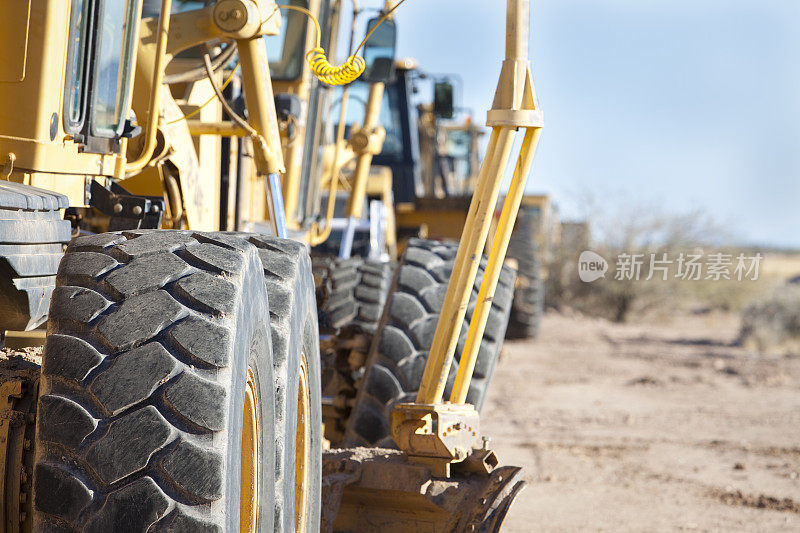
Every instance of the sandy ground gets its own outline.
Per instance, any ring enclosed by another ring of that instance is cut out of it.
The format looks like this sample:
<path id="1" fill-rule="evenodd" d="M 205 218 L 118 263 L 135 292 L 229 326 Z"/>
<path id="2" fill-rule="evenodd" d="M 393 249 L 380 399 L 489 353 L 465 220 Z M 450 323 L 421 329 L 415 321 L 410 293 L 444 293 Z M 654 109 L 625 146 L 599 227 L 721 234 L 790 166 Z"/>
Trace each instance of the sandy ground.
<path id="1" fill-rule="evenodd" d="M 687 316 L 651 325 L 618 325 L 582 317 L 547 314 L 539 341 L 507 343 L 481 421 L 503 463 L 524 466 L 528 485 L 510 511 L 504 531 L 800 531 L 800 359 L 759 357 L 733 345 L 739 321 L 730 315 Z"/>

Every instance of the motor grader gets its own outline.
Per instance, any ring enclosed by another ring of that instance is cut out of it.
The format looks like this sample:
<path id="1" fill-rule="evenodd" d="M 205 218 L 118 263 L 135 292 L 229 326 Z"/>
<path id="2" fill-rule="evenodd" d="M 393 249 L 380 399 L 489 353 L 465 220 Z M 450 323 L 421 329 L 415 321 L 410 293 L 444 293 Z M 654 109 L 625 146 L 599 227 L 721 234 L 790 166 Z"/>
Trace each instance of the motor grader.
<path id="1" fill-rule="evenodd" d="M 388 223 L 387 251 L 403 250 L 408 239 L 418 237 L 440 240 L 457 240 L 464 228 L 469 206 L 480 168 L 479 144 L 485 130 L 473 122 L 471 116 L 455 105 L 454 76 L 425 73 L 414 59 L 397 60 L 394 75 L 385 84 L 380 101 L 374 102 L 373 92 L 366 82 L 354 82 L 349 89 L 350 97 L 366 109 L 380 110 L 378 124 L 385 132 L 383 145 L 373 154 L 367 193 L 374 203 L 381 205 L 381 200 L 389 196 L 394 201 L 386 210 L 390 216 Z M 544 309 L 544 287 L 547 276 L 547 266 L 553 261 L 560 234 L 557 212 L 549 195 L 525 194 L 507 252 L 507 261 L 518 270 L 506 338 L 535 338 Z M 432 84 L 434 91 L 430 100 L 425 100 L 425 86 Z M 348 111 L 350 122 L 358 126 L 359 114 Z M 340 241 L 333 239 L 326 246 L 336 250 Z M 359 250 L 363 256 L 372 252 L 363 244 Z M 502 211 L 498 205 L 495 222 Z M 491 236 L 496 225 L 491 225 Z"/>
<path id="2" fill-rule="evenodd" d="M 308 248 L 332 230 L 319 213 L 320 168 L 325 149 L 319 116 L 326 94 L 324 82 L 352 81 L 362 70 L 376 69 L 353 55 L 339 68 L 327 62 L 341 2 L 292 2 L 320 22 L 317 28 L 266 0 L 192 2 L 174 14 L 171 0 L 161 0 L 158 15 L 142 18 L 141 0 L 24 0 L 7 4 L 1 24 L 6 53 L 0 65 L 0 151 L 4 163 L 0 192 L 0 330 L 31 330 L 46 324 L 41 370 L 17 361 L 0 384 L 3 501 L 2 522 L 6 531 L 248 531 L 497 530 L 522 483 L 518 467 L 500 466 L 480 429 L 478 411 L 466 400 L 485 389 L 497 354 L 509 306 L 501 296 L 514 281 L 503 261 L 542 125 L 527 58 L 529 5 L 526 0 L 509 0 L 506 54 L 488 121 L 492 133 L 459 246 L 420 240 L 410 242 L 392 278 L 370 347 L 352 346 L 367 353 L 338 449 L 322 454 L 323 429 L 320 349 L 340 341 L 319 328 L 319 293 Z M 522 147 L 487 258 L 481 258 L 516 129 L 525 129 Z M 310 66 L 295 55 L 268 56 L 264 36 L 276 36 L 282 50 L 309 49 Z M 272 72 L 297 73 L 283 86 Z M 358 220 L 351 214 L 342 234 L 353 233 Z M 375 151 L 370 130 L 362 153 Z"/>

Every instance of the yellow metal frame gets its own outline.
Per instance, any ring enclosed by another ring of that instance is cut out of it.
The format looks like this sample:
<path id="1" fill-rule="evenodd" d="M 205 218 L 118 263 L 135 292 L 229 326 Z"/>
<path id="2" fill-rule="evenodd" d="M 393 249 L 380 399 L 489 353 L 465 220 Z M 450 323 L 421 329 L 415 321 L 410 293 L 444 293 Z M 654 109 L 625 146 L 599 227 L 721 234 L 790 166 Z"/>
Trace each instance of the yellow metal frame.
<path id="1" fill-rule="evenodd" d="M 537 106 L 528 57 L 528 40 L 529 2 L 525 0 L 508 0 L 506 55 L 492 108 L 487 114 L 487 124 L 493 128 L 465 224 L 454 267 L 417 398 L 417 403 L 434 404 L 441 401 L 461 327 L 497 200 L 502 179 L 511 151 L 515 130 L 522 127 L 527 130 L 510 189 L 523 192 L 543 121 Z M 484 297 L 492 300 L 511 232 L 498 230 L 481 287 Z M 509 194 L 500 216 L 501 224 L 507 225 L 515 219 L 522 194 Z M 484 328 L 486 319 L 480 311 L 485 302 L 479 299 L 470 328 Z M 466 353 L 462 358 L 460 366 L 474 364 Z"/>
<path id="2" fill-rule="evenodd" d="M 265 141 L 270 143 L 273 152 L 277 152 L 278 142 L 282 152 L 284 168 L 281 178 L 283 196 L 288 228 L 297 230 L 301 229 L 297 215 L 299 195 L 305 193 L 299 189 L 304 155 L 304 142 L 306 128 L 314 126 L 307 123 L 307 117 L 302 116 L 295 122 L 295 132 L 291 139 L 285 135 L 263 135 Z M 191 119 L 186 121 L 190 134 L 194 136 L 210 135 L 223 137 L 247 137 L 252 134 L 232 121 L 204 121 Z M 307 103 L 310 96 L 313 76 L 308 64 L 304 60 L 300 75 L 294 79 L 270 80 L 271 91 L 295 95 L 302 101 Z M 245 181 L 243 187 L 249 192 L 245 195 L 249 197 L 261 196 L 265 192 L 259 166 L 253 171 L 249 164 L 243 173 Z M 291 14 L 280 22 L 289 24 L 287 39 L 291 39 L 293 34 L 299 35 L 307 23 L 304 15 L 298 13 L 296 19 Z M 258 205 L 252 205 L 244 211 L 248 213 L 245 218 L 257 223 L 270 218 L 266 209 L 260 209 Z M 315 31 L 304 31 L 303 48 L 307 50 L 315 47 Z M 312 243 L 324 241 L 327 235 L 320 239 L 319 233 L 312 228 L 311 233 L 303 237 Z M 321 7 L 321 0 L 309 0 L 307 10 L 311 13 L 318 13 Z M 333 10 L 331 26 L 335 35 L 338 27 L 338 10 Z M 335 46 L 335 38 L 330 45 L 332 53 Z M 272 23 L 274 18 L 271 13 L 267 20 Z M 261 141 L 256 137 L 255 142 L 257 148 Z M 303 113 L 307 113 L 309 107 L 305 105 Z M 190 25 L 182 22 L 182 28 Z M 268 116 L 265 122 L 272 123 Z M 248 112 L 251 104 L 248 100 Z M 253 151 L 247 148 L 248 153 Z"/>
<path id="3" fill-rule="evenodd" d="M 334 214 L 335 200 L 338 189 L 340 171 L 346 162 L 350 160 L 347 156 L 351 152 L 355 157 L 356 163 L 355 170 L 350 180 L 351 185 L 345 217 L 360 217 L 366 197 L 371 165 L 373 156 L 380 153 L 385 137 L 385 131 L 378 123 L 379 114 L 385 87 L 385 83 L 370 83 L 363 126 L 354 127 L 345 146 L 343 136 L 349 91 L 346 87 L 342 95 L 339 123 L 336 142 L 333 148 L 333 160 L 328 179 L 328 199 L 326 208 L 324 228 L 320 229 L 317 223 L 313 225 L 310 241 L 313 246 L 326 242 L 331 232 L 331 222 Z"/>
<path id="4" fill-rule="evenodd" d="M 195 145 L 185 140 L 192 134 L 238 135 L 243 133 L 255 141 L 247 144 L 246 151 L 252 154 L 255 171 L 245 184 L 248 199 L 265 197 L 264 177 L 271 173 L 282 173 L 284 169 L 283 151 L 275 111 L 272 85 L 262 36 L 278 34 L 283 19 L 273 0 L 225 0 L 203 8 L 171 15 L 166 22 L 159 18 L 143 19 L 140 31 L 132 106 L 138 117 L 147 117 L 145 135 L 131 143 L 130 156 L 139 160 L 132 164 L 127 178 L 132 180 L 131 187 L 142 193 L 141 188 L 135 184 L 141 175 L 158 169 L 163 156 L 154 156 L 148 145 L 159 130 L 168 146 L 165 155 L 174 163 L 183 162 L 183 168 L 179 164 L 181 183 L 181 207 L 191 228 L 216 229 L 220 223 L 214 214 L 209 215 L 209 208 L 218 207 L 213 193 L 208 190 L 210 184 L 203 182 L 204 176 L 192 178 L 198 164 L 184 164 L 194 158 Z M 179 118 L 162 116 L 177 108 L 168 89 L 160 84 L 164 69 L 179 52 L 215 39 L 235 40 L 238 48 L 242 87 L 249 113 L 249 121 L 238 124 L 192 120 L 184 124 Z M 267 209 L 257 209 L 254 219 L 265 220 Z M 147 194 L 159 194 L 164 190 L 158 190 L 148 190 Z M 151 185 L 163 179 L 144 180 Z M 163 39 L 165 24 L 170 37 Z M 190 179 L 184 183 L 184 170 Z M 160 111 L 150 114 L 151 108 Z M 263 208 L 268 202 L 260 202 Z"/>
<path id="5" fill-rule="evenodd" d="M 526 178 L 530 171 L 541 128 L 528 128 L 525 133 L 518 162 L 500 216 L 494 242 L 491 248 L 484 276 L 470 323 L 466 340 L 450 399 L 454 403 L 465 403 L 475 364 L 497 284 L 525 187 Z"/>
<path id="6" fill-rule="evenodd" d="M 454 267 L 415 404 L 400 404 L 395 409 L 413 417 L 418 405 L 435 405 L 441 403 L 450 368 L 482 253 L 486 242 L 505 169 L 508 162 L 516 130 L 522 127 L 526 130 L 507 198 L 502 209 L 496 235 L 491 247 L 477 302 L 469 327 L 467 344 L 461 358 L 456 380 L 450 400 L 459 404 L 465 400 L 477 354 L 515 220 L 530 170 L 543 121 L 536 99 L 528 57 L 529 0 L 507 0 L 506 54 L 492 108 L 487 114 L 487 125 L 492 127 L 486 155 L 480 170 L 459 246 Z M 414 434 L 400 441 L 413 442 Z M 402 429 L 393 426 L 393 436 Z M 392 420 L 404 420 L 403 415 Z"/>
<path id="7" fill-rule="evenodd" d="M 369 92 L 363 126 L 351 135 L 350 143 L 358 154 L 353 180 L 353 185 L 350 195 L 346 212 L 346 217 L 360 217 L 366 193 L 368 176 L 373 156 L 380 152 L 386 132 L 378 124 L 380 110 L 385 88 L 385 83 L 370 83 Z"/>
<path id="8" fill-rule="evenodd" d="M 126 172 L 135 172 L 143 169 L 150 160 L 156 147 L 156 140 L 157 126 L 160 113 L 160 100 L 166 62 L 166 54 L 171 16 L 171 8 L 172 0 L 162 0 L 161 10 L 158 23 L 155 60 L 153 68 L 153 83 L 150 93 L 150 99 L 147 111 L 147 123 L 145 131 L 145 143 L 141 154 L 136 160 L 127 162 L 125 168 Z"/>
<path id="9" fill-rule="evenodd" d="M 372 156 L 380 152 L 386 132 L 377 123 L 384 90 L 384 83 L 372 83 L 370 89 L 363 125 L 353 128 L 349 140 L 344 140 L 344 120 L 340 120 L 340 125 L 333 150 L 327 150 L 333 154 L 333 163 L 326 171 L 329 197 L 324 214 L 322 227 L 315 223 L 304 238 L 312 245 L 318 245 L 329 238 L 336 197 L 340 181 L 329 177 L 338 175 L 344 165 L 355 159 L 355 170 L 349 181 L 351 185 L 347 208 L 347 216 L 359 216 L 367 194 Z M 288 226 L 294 229 L 300 229 L 296 211 L 300 190 L 300 180 L 304 143 L 284 139 L 282 148 L 285 165 L 282 180 L 284 200 Z M 242 57 L 242 43 L 237 40 L 239 46 L 243 85 L 251 123 L 262 137 L 255 140 L 256 175 L 261 175 L 267 159 L 260 155 L 259 142 L 273 144 L 275 139 L 280 139 L 278 130 L 264 134 L 277 121 L 256 110 L 255 118 L 248 95 L 248 86 L 253 84 L 247 78 L 246 62 L 252 62 L 248 57 Z M 249 136 L 248 132 L 234 123 L 227 121 L 210 122 L 195 120 L 186 120 L 190 135 Z M 274 89 L 295 94 L 306 102 L 310 93 L 311 71 L 305 63 L 301 75 L 297 80 L 280 80 L 270 84 Z M 174 15 L 172 25 L 187 29 L 192 20 L 185 14 Z M 346 86 L 342 98 L 342 118 L 346 112 L 348 90 Z M 319 11 L 320 0 L 312 0 L 309 4 L 309 12 Z M 306 124 L 301 119 L 295 137 L 304 135 Z M 306 49 L 314 40 L 314 33 L 310 31 L 306 33 Z M 199 10 L 195 17 L 197 27 L 205 27 L 200 14 L 203 10 Z M 384 8 L 386 12 L 393 10 L 397 2 L 387 1 Z M 171 58 L 176 51 L 170 42 L 167 48 L 167 58 Z M 256 181 L 248 180 L 248 187 L 254 190 L 259 188 Z M 265 88 L 251 89 L 249 93 L 264 92 Z M 338 28 L 338 20 L 334 12 L 333 24 Z M 182 41 L 195 40 L 196 34 L 189 38 L 183 37 Z M 271 94 L 268 90 L 270 97 L 264 99 L 265 104 L 271 102 Z M 208 35 L 221 30 L 217 29 L 208 30 Z M 254 0 L 230 0 L 231 3 Z M 267 168 L 269 174 L 276 170 Z M 270 152 L 277 152 L 272 145 Z M 181 42 L 181 50 L 187 45 Z M 275 107 L 268 105 L 266 111 Z M 394 234 L 389 238 L 394 243 Z M 212 8 L 204 8 L 207 13 Z"/>

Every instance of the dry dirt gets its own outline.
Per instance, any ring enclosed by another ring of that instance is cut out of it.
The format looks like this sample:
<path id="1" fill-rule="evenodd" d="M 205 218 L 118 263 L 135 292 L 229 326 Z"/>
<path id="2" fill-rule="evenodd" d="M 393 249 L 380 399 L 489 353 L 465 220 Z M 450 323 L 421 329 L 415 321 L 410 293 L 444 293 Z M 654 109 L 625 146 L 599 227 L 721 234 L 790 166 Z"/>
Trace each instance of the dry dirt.
<path id="1" fill-rule="evenodd" d="M 507 343 L 482 415 L 482 424 L 503 463 L 524 466 L 528 485 L 509 512 L 504 531 L 800 531 L 800 359 L 760 357 L 734 345 L 739 321 L 734 315 L 685 316 L 653 324 L 619 325 L 583 317 L 547 314 L 538 341 Z"/>

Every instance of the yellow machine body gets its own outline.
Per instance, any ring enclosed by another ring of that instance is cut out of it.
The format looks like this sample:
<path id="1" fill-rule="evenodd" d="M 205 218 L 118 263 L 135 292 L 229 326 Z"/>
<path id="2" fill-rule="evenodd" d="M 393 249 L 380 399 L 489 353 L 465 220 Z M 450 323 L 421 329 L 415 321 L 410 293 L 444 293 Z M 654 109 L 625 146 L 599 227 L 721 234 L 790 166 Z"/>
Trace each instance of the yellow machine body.
<path id="1" fill-rule="evenodd" d="M 50 190 L 56 190 L 68 196 L 72 205 L 85 205 L 86 179 L 97 176 L 120 177 L 124 167 L 124 157 L 118 153 L 92 153 L 81 150 L 64 128 L 64 115 L 66 106 L 65 85 L 67 78 L 70 20 L 70 3 L 62 0 L 14 0 L 3 3 L 3 16 L 0 20 L 0 34 L 3 40 L 4 58 L 0 67 L 0 101 L 14 103 L 0 108 L 0 154 L 3 178 Z"/>

